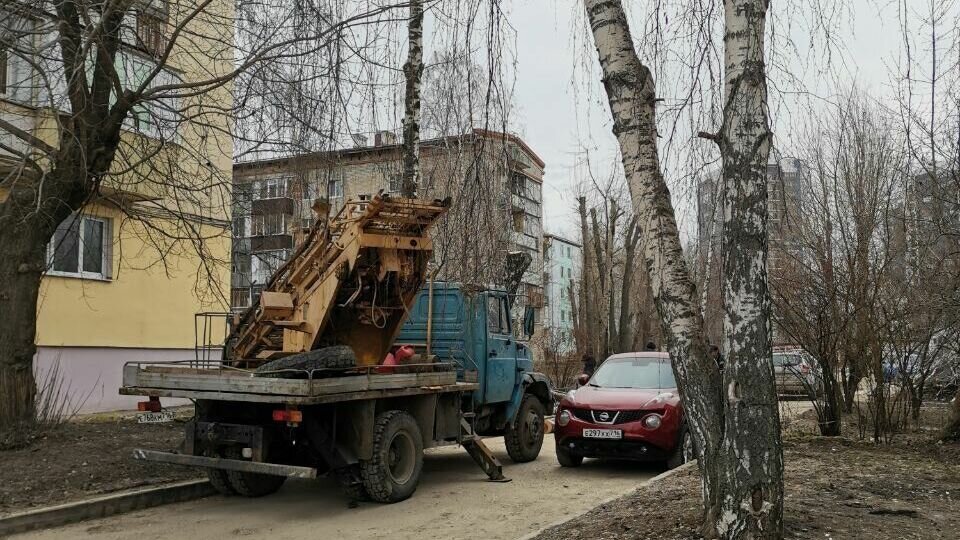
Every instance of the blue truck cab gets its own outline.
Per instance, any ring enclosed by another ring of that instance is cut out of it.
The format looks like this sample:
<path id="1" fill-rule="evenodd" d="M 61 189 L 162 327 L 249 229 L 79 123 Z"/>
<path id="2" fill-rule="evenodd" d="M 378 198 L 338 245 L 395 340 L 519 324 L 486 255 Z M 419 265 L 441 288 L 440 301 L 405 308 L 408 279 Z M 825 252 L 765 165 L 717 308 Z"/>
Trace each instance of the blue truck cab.
<path id="1" fill-rule="evenodd" d="M 453 362 L 456 366 L 459 380 L 477 382 L 479 387 L 463 405 L 476 433 L 482 435 L 504 435 L 512 461 L 529 461 L 536 458 L 543 440 L 543 419 L 546 411 L 552 410 L 552 394 L 549 380 L 542 374 L 535 371 L 532 352 L 527 343 L 518 340 L 511 318 L 510 297 L 506 290 L 471 286 L 448 282 L 436 282 L 420 290 L 395 343 L 413 345 L 418 352 L 428 349 L 441 362 Z"/>

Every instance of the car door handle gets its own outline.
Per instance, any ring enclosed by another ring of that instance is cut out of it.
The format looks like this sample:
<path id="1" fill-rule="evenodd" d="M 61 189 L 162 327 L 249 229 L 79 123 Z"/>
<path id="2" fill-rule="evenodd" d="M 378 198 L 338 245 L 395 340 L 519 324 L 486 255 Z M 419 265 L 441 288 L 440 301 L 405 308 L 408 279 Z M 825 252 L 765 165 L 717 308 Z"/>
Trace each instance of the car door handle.
<path id="1" fill-rule="evenodd" d="M 489 354 L 490 357 L 495 357 L 497 356 L 497 352 L 495 351 L 490 351 Z"/>

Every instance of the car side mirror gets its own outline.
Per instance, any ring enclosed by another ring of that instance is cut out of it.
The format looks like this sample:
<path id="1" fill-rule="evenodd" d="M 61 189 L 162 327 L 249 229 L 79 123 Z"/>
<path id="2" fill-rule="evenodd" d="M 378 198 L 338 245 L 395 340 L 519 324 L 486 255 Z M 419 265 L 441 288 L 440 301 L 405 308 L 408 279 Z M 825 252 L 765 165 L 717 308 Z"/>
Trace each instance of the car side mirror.
<path id="1" fill-rule="evenodd" d="M 577 380 L 579 385 L 581 386 L 585 386 L 589 381 L 590 380 L 590 376 L 585 373 L 581 373 L 583 374 L 580 374 Z"/>

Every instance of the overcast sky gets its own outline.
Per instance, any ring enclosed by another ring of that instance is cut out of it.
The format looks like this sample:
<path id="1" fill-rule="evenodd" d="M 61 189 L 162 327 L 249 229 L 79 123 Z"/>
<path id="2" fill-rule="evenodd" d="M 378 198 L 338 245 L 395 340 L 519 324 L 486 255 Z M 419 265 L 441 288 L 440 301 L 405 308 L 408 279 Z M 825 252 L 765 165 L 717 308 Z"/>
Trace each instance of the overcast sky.
<path id="1" fill-rule="evenodd" d="M 580 0 L 520 0 L 512 4 L 510 21 L 516 31 L 516 50 L 517 60 L 515 98 L 517 109 L 514 119 L 517 130 L 547 164 L 543 190 L 545 230 L 576 238 L 575 207 L 575 168 L 580 148 L 590 148 L 593 160 L 601 162 L 615 156 L 616 142 L 610 131 L 609 113 L 602 95 L 586 94 L 580 85 L 575 92 L 573 81 L 596 77 L 596 73 L 575 72 L 584 49 L 575 50 L 571 34 L 576 31 L 574 20 L 582 21 Z M 844 38 L 845 51 L 832 50 L 830 76 L 821 71 L 822 58 L 791 56 L 791 70 L 815 94 L 827 96 L 833 91 L 833 78 L 845 80 L 856 79 L 860 87 L 878 96 L 890 96 L 888 65 L 892 66 L 901 48 L 902 40 L 896 5 L 884 0 L 835 0 L 849 2 L 849 10 L 838 24 Z M 779 138 L 791 125 L 786 113 L 773 111 L 775 132 Z M 793 36 L 802 55 L 810 52 L 809 36 L 797 29 Z M 681 208 L 680 220 L 690 219 L 689 204 L 675 200 Z M 906 0 L 912 7 L 922 8 L 928 0 Z M 588 66 L 598 71 L 593 55 Z M 674 189 L 675 198 L 682 198 L 681 189 Z M 641 16 L 633 12 L 633 21 Z M 591 40 L 589 54 L 594 54 Z M 703 126 L 711 131 L 716 126 Z"/>

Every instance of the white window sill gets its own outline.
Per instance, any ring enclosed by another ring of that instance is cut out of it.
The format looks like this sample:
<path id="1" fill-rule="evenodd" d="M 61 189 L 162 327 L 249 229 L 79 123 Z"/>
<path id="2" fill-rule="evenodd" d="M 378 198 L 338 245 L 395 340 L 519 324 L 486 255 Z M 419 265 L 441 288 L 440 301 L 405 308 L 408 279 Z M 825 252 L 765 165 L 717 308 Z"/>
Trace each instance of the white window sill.
<path id="1" fill-rule="evenodd" d="M 45 276 L 62 278 L 83 280 L 104 282 L 108 283 L 113 281 L 112 278 L 108 278 L 100 274 L 88 273 L 74 273 L 55 271 L 50 271 L 45 272 Z"/>

